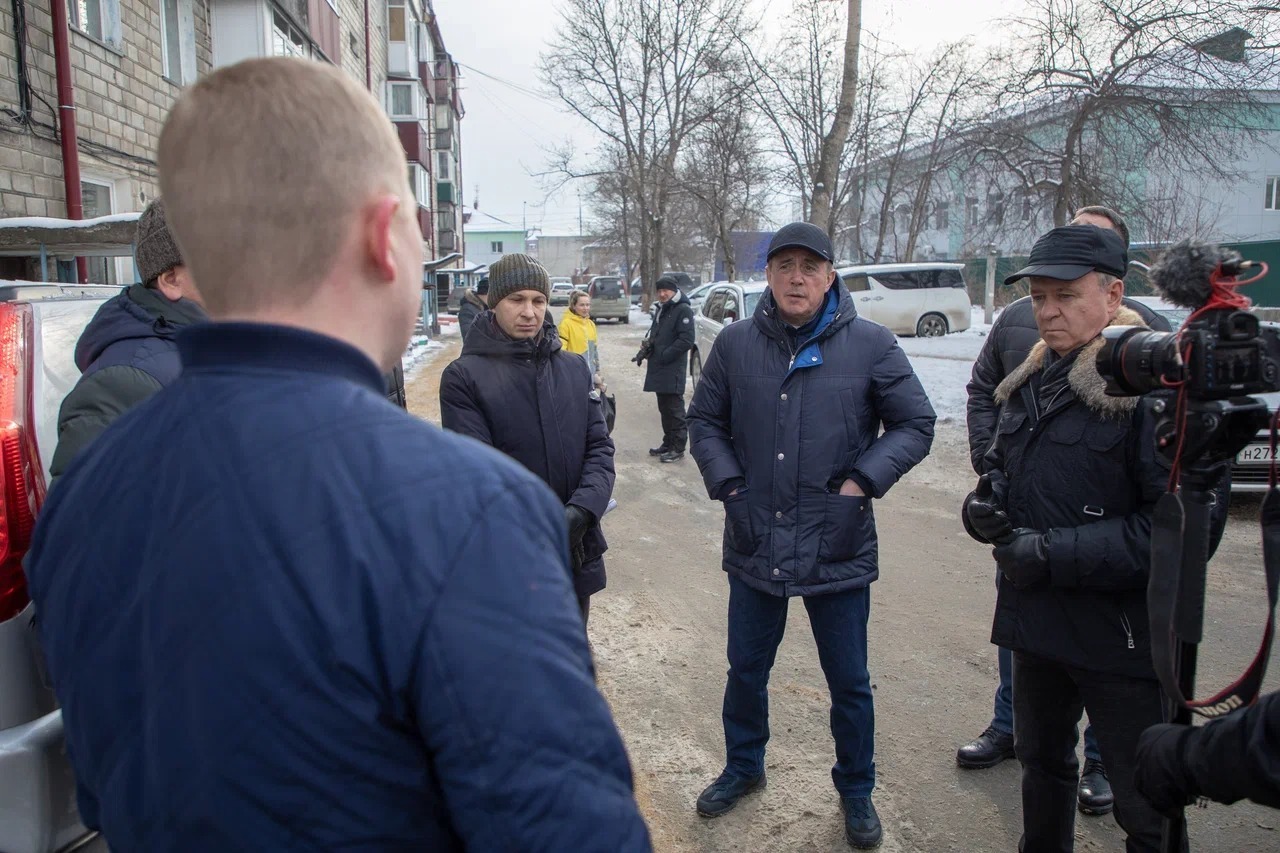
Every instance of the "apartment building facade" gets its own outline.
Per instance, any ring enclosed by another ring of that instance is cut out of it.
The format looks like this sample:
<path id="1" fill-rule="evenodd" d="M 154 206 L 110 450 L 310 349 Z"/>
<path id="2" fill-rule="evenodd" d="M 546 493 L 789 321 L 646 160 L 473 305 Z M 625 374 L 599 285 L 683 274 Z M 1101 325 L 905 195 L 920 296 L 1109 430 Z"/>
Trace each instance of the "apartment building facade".
<path id="1" fill-rule="evenodd" d="M 69 34 L 67 44 L 79 136 L 76 154 L 84 218 L 139 211 L 158 193 L 155 152 L 164 118 L 182 88 L 214 68 L 252 57 L 295 56 L 337 64 L 383 101 L 405 144 L 409 178 L 415 192 L 428 257 L 434 257 L 437 246 L 436 186 L 432 174 L 434 113 L 425 108 L 411 116 L 417 133 L 408 134 L 398 113 L 404 92 L 389 88 L 389 79 L 400 79 L 404 64 L 390 35 L 399 33 L 395 0 L 71 0 L 18 0 L 0 6 L 0 216 L 67 216 L 67 176 L 77 172 L 64 164 L 59 138 L 53 2 L 66 3 Z M 135 280 L 131 261 L 97 260 L 88 280 L 121 283 Z M 32 277 L 30 264 L 19 259 L 0 259 L 0 277 Z M 417 20 L 430 21 L 437 34 L 422 41 L 444 48 L 428 0 Z M 429 78 L 419 85 L 424 95 L 434 92 Z M 460 101 L 450 105 L 450 116 L 460 116 Z M 435 72 L 434 53 L 425 70 Z"/>

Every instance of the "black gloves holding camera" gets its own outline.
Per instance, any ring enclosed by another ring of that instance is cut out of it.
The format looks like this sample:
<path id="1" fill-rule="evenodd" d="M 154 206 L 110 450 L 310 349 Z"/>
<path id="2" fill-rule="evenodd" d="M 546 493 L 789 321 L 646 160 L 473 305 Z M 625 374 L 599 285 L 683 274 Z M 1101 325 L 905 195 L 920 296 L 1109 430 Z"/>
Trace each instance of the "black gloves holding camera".
<path id="1" fill-rule="evenodd" d="M 642 340 L 638 353 L 631 359 L 637 366 L 642 366 L 644 361 L 652 356 L 654 346 L 652 340 L 647 337 Z"/>
<path id="2" fill-rule="evenodd" d="M 1167 817 L 1174 817 L 1185 807 L 1193 803 L 1198 793 L 1197 786 L 1189 770 L 1186 758 L 1187 745 L 1195 730 L 1189 725 L 1159 724 L 1146 729 L 1139 738 L 1134 784 L 1137 789 L 1159 813 Z"/>
<path id="3" fill-rule="evenodd" d="M 574 504 L 567 504 L 565 508 L 565 514 L 569 535 L 569 544 L 572 568 L 576 571 L 580 569 L 585 562 L 585 555 L 583 540 L 585 534 L 595 522 L 594 517 L 586 510 Z"/>
<path id="4" fill-rule="evenodd" d="M 1033 587 L 1049 580 L 1046 536 L 1043 532 L 1025 528 L 1014 528 L 1005 509 L 1004 498 L 1007 486 L 1001 474 L 994 472 L 980 476 L 977 487 L 965 498 L 962 508 L 962 518 L 966 531 L 977 541 L 995 546 L 993 555 L 1001 572 L 1016 588 L 1023 589 Z"/>

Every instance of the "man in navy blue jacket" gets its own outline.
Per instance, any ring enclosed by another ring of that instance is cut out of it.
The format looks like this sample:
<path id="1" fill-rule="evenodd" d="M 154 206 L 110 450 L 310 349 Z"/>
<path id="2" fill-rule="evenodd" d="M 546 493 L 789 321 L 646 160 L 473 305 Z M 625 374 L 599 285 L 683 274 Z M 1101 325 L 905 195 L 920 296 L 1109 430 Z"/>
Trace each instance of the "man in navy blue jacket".
<path id="1" fill-rule="evenodd" d="M 645 851 L 650 842 L 633 798 L 629 762 L 594 677 L 569 577 L 564 510 L 543 484 L 500 454 L 416 420 L 385 400 L 382 378 L 407 345 L 421 294 L 422 242 L 397 140 L 375 100 L 331 65 L 272 58 L 222 68 L 183 93 L 167 121 L 159 145 L 161 183 L 174 232 L 215 321 L 179 335 L 183 376 L 112 425 L 70 468 L 41 515 L 27 567 L 43 645 L 63 713 L 83 819 L 117 850 Z"/>
<path id="2" fill-rule="evenodd" d="M 725 503 L 723 566 L 729 576 L 728 653 L 730 668 L 722 709 L 728 759 L 723 773 L 700 796 L 696 809 L 711 818 L 733 809 L 743 795 L 764 785 L 764 753 L 768 738 L 767 683 L 785 623 L 788 597 L 803 596 L 832 698 L 831 723 L 838 759 L 831 773 L 845 811 L 845 838 L 856 848 L 878 847 L 883 833 L 870 796 L 875 785 L 873 701 L 867 664 L 869 585 L 878 577 L 878 550 L 872 504 L 929 453 L 936 416 L 918 379 L 890 330 L 858 317 L 852 299 L 833 269 L 830 237 L 814 225 L 793 222 L 776 233 L 768 250 L 767 275 L 770 286 L 751 320 L 726 326 L 712 349 L 693 399 L 690 419 L 691 447 L 710 496 Z"/>

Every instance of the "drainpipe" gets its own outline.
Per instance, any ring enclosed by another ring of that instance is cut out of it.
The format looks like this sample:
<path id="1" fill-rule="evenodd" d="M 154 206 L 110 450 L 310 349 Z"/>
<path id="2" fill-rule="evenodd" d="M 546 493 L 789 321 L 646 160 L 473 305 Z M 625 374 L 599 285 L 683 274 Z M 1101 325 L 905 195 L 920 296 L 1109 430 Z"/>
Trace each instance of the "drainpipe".
<path id="1" fill-rule="evenodd" d="M 65 188 L 67 215 L 68 219 L 77 220 L 83 219 L 83 209 L 78 151 L 75 98 L 70 59 L 69 30 L 66 3 L 56 0 L 52 4 L 53 33 L 59 112 L 59 126 Z M 79 283 L 87 282 L 87 260 L 81 256 L 77 261 Z"/>
<path id="2" fill-rule="evenodd" d="M 364 0 L 363 8 L 364 16 L 364 31 L 366 67 L 366 87 L 372 93 L 372 60 L 370 50 L 371 46 L 370 23 L 370 5 L 369 0 Z"/>

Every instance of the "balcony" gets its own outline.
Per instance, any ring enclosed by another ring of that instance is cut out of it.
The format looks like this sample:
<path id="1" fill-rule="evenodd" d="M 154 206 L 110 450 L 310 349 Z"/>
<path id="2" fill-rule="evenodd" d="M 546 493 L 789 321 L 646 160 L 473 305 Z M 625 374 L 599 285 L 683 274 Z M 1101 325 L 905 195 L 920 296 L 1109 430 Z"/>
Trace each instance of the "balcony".
<path id="1" fill-rule="evenodd" d="M 339 16 L 333 7 L 325 0 L 307 0 L 307 7 L 310 35 L 328 60 L 338 66 L 341 62 L 340 48 L 341 42 Z"/>
<path id="2" fill-rule="evenodd" d="M 408 161 L 419 163 L 429 170 L 431 166 L 431 151 L 430 136 L 425 122 L 415 121 L 396 121 L 395 125 Z"/>
<path id="3" fill-rule="evenodd" d="M 434 231 L 434 224 L 431 211 L 425 207 L 419 206 L 418 211 L 418 219 L 423 239 L 429 243 L 433 243 Z"/>
<path id="4" fill-rule="evenodd" d="M 453 204 L 457 202 L 455 195 L 455 189 L 453 183 L 448 181 L 437 181 L 437 200 L 438 204 Z"/>
<path id="5" fill-rule="evenodd" d="M 443 150 L 447 151 L 452 149 L 454 136 L 452 127 L 445 129 L 437 129 L 435 143 L 434 147 L 438 150 Z"/>
<path id="6" fill-rule="evenodd" d="M 449 203 L 441 203 L 436 206 L 440 224 L 447 226 L 451 226 L 456 225 L 457 217 L 457 208 L 455 204 Z"/>
<path id="7" fill-rule="evenodd" d="M 441 254 L 445 254 L 458 251 L 456 235 L 456 231 L 449 229 L 439 231 L 437 249 Z"/>

